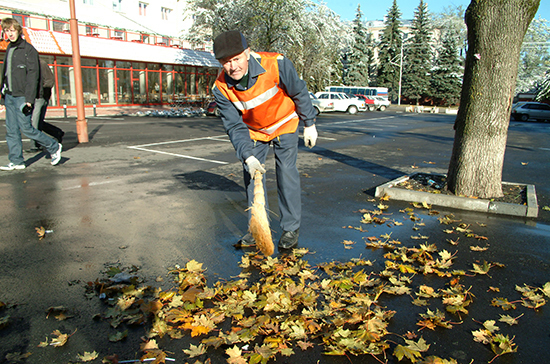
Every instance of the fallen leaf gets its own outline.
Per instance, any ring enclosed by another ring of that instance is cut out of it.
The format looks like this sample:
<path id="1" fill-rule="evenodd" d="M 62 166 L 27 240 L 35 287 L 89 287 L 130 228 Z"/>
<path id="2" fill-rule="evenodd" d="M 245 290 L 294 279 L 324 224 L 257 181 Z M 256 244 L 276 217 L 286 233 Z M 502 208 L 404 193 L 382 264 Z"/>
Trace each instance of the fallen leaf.
<path id="1" fill-rule="evenodd" d="M 35 229 L 38 235 L 40 241 L 41 240 L 45 237 L 46 232 L 45 228 L 41 226 L 42 227 L 36 227 Z"/>
<path id="2" fill-rule="evenodd" d="M 190 358 L 196 357 L 206 353 L 206 346 L 202 344 L 196 346 L 192 344 L 190 344 L 190 349 L 183 349 L 183 352 L 188 355 L 189 355 Z"/>
<path id="3" fill-rule="evenodd" d="M 11 363 L 23 361 L 31 355 L 33 354 L 29 352 L 22 354 L 19 352 L 13 352 L 15 353 L 10 353 L 6 354 L 5 359 L 9 362 Z"/>
<path id="4" fill-rule="evenodd" d="M 98 356 L 99 354 L 95 351 L 91 352 L 84 352 L 84 354 L 82 355 L 77 355 L 78 360 L 82 362 L 87 362 L 95 360 Z"/>

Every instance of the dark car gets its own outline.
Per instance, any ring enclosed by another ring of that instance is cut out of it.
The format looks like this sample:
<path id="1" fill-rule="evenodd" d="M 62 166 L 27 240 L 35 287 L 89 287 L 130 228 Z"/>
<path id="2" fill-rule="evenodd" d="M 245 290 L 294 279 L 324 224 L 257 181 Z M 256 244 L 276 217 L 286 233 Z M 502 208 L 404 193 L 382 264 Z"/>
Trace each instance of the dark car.
<path id="1" fill-rule="evenodd" d="M 514 120 L 528 121 L 529 119 L 534 119 L 542 121 L 550 121 L 550 105 L 544 103 L 536 102 L 520 102 L 513 105 L 511 115 Z"/>

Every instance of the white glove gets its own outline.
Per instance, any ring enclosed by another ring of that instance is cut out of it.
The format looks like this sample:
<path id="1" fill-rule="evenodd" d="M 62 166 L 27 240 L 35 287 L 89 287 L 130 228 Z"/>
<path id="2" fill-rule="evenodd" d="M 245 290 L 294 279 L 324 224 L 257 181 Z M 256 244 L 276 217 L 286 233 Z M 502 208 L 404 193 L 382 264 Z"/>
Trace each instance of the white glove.
<path id="1" fill-rule="evenodd" d="M 247 166 L 249 174 L 254 178 L 257 171 L 261 173 L 265 173 L 266 171 L 264 167 L 255 156 L 250 156 L 244 161 Z"/>
<path id="2" fill-rule="evenodd" d="M 305 146 L 311 148 L 315 146 L 318 135 L 315 125 L 310 125 L 312 126 L 304 127 L 303 136 Z"/>

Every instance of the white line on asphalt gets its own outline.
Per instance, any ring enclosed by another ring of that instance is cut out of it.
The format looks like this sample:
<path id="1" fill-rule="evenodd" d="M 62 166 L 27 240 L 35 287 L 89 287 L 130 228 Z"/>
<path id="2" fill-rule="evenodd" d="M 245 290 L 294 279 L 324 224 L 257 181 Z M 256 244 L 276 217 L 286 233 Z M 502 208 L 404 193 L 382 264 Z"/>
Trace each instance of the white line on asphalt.
<path id="1" fill-rule="evenodd" d="M 377 131 L 381 131 L 385 130 L 382 128 L 378 128 L 366 126 L 364 127 L 356 127 L 355 129 L 372 130 Z"/>
<path id="2" fill-rule="evenodd" d="M 549 151 L 550 151 L 550 148 L 546 148 L 542 147 L 538 149 Z"/>
<path id="3" fill-rule="evenodd" d="M 130 146 L 127 148 L 135 148 L 152 146 L 161 145 L 171 144 L 188 142 L 206 140 L 215 140 L 220 141 L 220 139 L 218 138 L 227 137 L 227 135 L 218 135 L 220 136 L 207 137 L 195 138 L 191 139 L 179 140 L 164 142 L 153 143 L 141 145 L 134 146 Z"/>
<path id="4" fill-rule="evenodd" d="M 127 148 L 145 151 L 162 154 L 174 156 L 189 159 L 197 160 L 215 163 L 220 164 L 229 164 L 226 162 L 213 160 L 196 157 L 195 157 L 173 153 L 171 153 L 160 151 L 149 149 L 137 147 L 129 147 Z"/>
<path id="5" fill-rule="evenodd" d="M 335 138 L 325 137 L 319 136 L 318 139 L 331 140 L 338 140 Z"/>
<path id="6" fill-rule="evenodd" d="M 318 127 L 324 126 L 328 126 L 341 124 L 352 123 L 358 123 L 366 121 L 375 121 L 379 120 L 392 119 L 396 117 L 392 116 L 387 116 L 389 117 L 384 117 L 368 119 L 350 120 L 341 121 L 337 122 L 330 123 L 326 123 L 318 125 Z"/>
<path id="7" fill-rule="evenodd" d="M 85 185 L 80 185 L 64 188 L 61 189 L 63 190 L 69 190 L 81 188 L 86 187 L 96 186 L 110 183 L 119 182 L 116 180 L 109 180 L 111 181 L 96 182 L 92 182 Z"/>

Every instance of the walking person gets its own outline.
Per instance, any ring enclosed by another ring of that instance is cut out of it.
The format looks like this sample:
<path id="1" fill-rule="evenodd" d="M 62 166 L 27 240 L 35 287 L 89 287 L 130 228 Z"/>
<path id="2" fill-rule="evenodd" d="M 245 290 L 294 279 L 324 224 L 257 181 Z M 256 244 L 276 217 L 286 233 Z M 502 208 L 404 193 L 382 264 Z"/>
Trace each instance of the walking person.
<path id="1" fill-rule="evenodd" d="M 62 144 L 33 127 L 31 123 L 31 117 L 33 105 L 39 94 L 40 82 L 40 70 L 38 53 L 34 47 L 22 38 L 22 27 L 14 18 L 4 18 L 1 23 L 3 31 L 10 42 L 6 50 L 1 76 L 0 87 L 6 110 L 6 139 L 9 151 L 8 157 L 10 161 L 6 166 L 0 166 L 1 170 L 11 171 L 26 168 L 23 157 L 21 133 L 45 147 L 51 156 L 51 165 L 57 165 L 61 159 Z"/>
<path id="2" fill-rule="evenodd" d="M 54 76 L 47 62 L 42 59 L 39 59 L 40 65 L 41 87 L 39 96 L 35 101 L 31 121 L 33 127 L 50 135 L 56 139 L 61 144 L 64 133 L 61 129 L 56 126 L 45 121 L 46 112 L 55 82 Z M 34 147 L 29 151 L 33 152 L 40 151 L 38 141 L 34 141 Z"/>
<path id="3" fill-rule="evenodd" d="M 311 148 L 315 145 L 317 137 L 315 122 L 316 112 L 312 105 L 305 81 L 300 79 L 291 61 L 279 53 L 255 52 L 251 51 L 245 38 L 240 31 L 227 31 L 217 36 L 214 41 L 214 50 L 215 56 L 223 67 L 223 71 L 216 80 L 213 92 L 225 129 L 236 151 L 237 157 L 243 164 L 244 181 L 247 193 L 248 205 L 252 207 L 254 191 L 253 177 L 256 171 L 265 173 L 265 161 L 271 144 L 275 156 L 280 225 L 283 232 L 278 243 L 279 250 L 290 249 L 297 246 L 301 219 L 301 193 L 299 172 L 296 165 L 299 139 L 298 132 L 299 120 L 304 123 L 303 139 L 306 146 Z M 249 233 L 240 239 L 242 243 L 253 244 L 253 238 Z"/>

